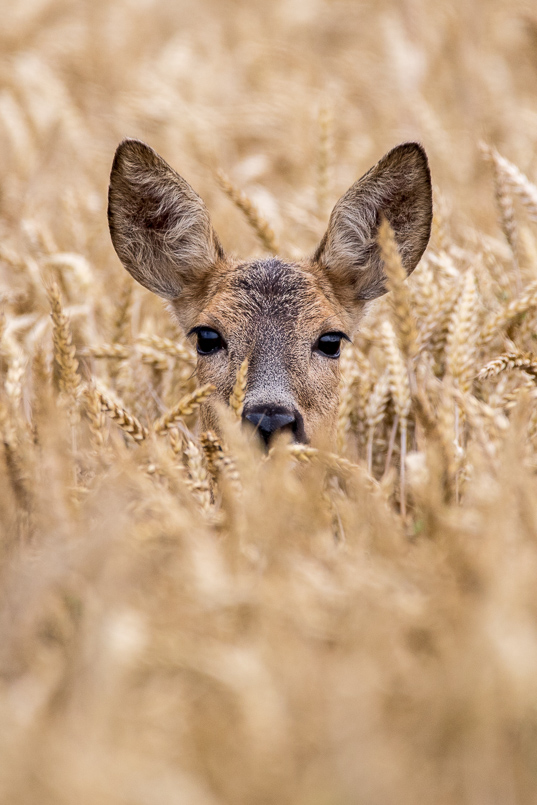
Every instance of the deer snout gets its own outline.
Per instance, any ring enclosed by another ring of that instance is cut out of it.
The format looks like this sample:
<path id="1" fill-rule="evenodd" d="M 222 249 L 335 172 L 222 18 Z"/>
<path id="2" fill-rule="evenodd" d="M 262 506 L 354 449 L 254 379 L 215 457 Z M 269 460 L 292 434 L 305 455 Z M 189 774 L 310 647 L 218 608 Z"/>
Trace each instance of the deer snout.
<path id="1" fill-rule="evenodd" d="M 269 406 L 257 405 L 244 409 L 243 415 L 243 419 L 252 424 L 263 441 L 265 446 L 268 447 L 275 433 L 282 431 L 287 431 L 292 434 L 294 441 L 301 442 L 306 442 L 303 421 L 299 412 L 295 410 L 277 406 Z"/>

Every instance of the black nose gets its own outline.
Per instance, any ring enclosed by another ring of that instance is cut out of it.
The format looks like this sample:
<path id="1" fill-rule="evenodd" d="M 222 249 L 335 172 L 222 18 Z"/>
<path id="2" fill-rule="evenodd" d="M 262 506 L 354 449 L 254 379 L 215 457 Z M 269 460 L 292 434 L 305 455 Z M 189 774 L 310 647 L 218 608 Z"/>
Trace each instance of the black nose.
<path id="1" fill-rule="evenodd" d="M 253 424 L 266 446 L 268 446 L 272 436 L 277 431 L 286 429 L 295 434 L 297 430 L 297 416 L 294 411 L 283 407 L 257 406 L 253 406 L 244 410 L 242 418 Z"/>

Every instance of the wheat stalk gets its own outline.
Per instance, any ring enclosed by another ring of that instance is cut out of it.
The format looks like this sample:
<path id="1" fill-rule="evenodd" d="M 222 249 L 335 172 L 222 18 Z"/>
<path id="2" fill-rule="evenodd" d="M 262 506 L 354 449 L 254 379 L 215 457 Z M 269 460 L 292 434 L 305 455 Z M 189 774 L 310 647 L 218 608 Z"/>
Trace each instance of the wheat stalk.
<path id="1" fill-rule="evenodd" d="M 215 173 L 220 186 L 223 191 L 243 214 L 260 242 L 267 251 L 272 254 L 276 254 L 279 250 L 274 231 L 248 196 L 234 184 L 230 178 L 220 169 Z"/>
<path id="2" fill-rule="evenodd" d="M 333 143 L 332 130 L 333 118 L 328 106 L 325 105 L 320 108 L 318 117 L 319 137 L 317 168 L 317 197 L 318 213 L 321 218 L 326 215 L 331 186 L 331 172 L 333 161 Z"/>

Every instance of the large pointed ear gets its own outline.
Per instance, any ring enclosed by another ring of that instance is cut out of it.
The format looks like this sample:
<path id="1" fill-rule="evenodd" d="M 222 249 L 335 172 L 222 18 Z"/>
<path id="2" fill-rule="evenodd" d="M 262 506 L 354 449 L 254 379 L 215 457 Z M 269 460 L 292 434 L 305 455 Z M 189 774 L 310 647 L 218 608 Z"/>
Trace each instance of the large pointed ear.
<path id="1" fill-rule="evenodd" d="M 109 227 L 114 247 L 122 263 L 134 278 L 146 288 L 167 299 L 177 298 L 186 286 L 198 279 L 216 262 L 224 256 L 222 248 L 212 228 L 208 212 L 203 202 L 186 181 L 180 176 L 152 149 L 142 142 L 128 138 L 120 144 L 115 155 L 110 178 L 108 212 Z"/>
<path id="2" fill-rule="evenodd" d="M 432 193 L 430 172 L 425 151 L 418 143 L 405 143 L 394 148 L 348 190 L 337 203 L 332 212 L 327 231 L 313 258 L 324 269 L 343 305 L 351 309 L 361 302 L 374 299 L 386 292 L 383 264 L 377 240 L 379 224 L 384 216 L 391 224 L 404 266 L 408 275 L 414 270 L 428 244 L 432 219 Z"/>

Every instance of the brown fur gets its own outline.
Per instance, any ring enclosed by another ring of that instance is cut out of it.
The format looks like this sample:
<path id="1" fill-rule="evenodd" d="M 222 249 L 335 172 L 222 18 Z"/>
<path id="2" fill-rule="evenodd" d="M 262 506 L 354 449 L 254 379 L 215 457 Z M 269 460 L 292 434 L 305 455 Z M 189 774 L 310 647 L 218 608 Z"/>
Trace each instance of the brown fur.
<path id="1" fill-rule="evenodd" d="M 186 333 L 196 326 L 212 327 L 222 335 L 227 348 L 197 360 L 200 383 L 214 383 L 217 394 L 201 408 L 202 428 L 219 430 L 215 400 L 228 401 L 240 363 L 248 356 L 249 366 L 244 409 L 271 407 L 293 411 L 296 417 L 295 437 L 300 441 L 328 442 L 334 439 L 338 401 L 339 361 L 320 354 L 314 347 L 320 335 L 339 330 L 350 337 L 358 325 L 365 303 L 385 292 L 382 263 L 377 242 L 377 228 L 382 215 L 391 222 L 407 274 L 414 269 L 428 242 L 432 216 L 431 183 L 425 152 L 413 142 L 395 148 L 345 194 L 333 210 L 327 231 L 312 260 L 290 263 L 274 258 L 242 263 L 226 257 L 213 230 L 206 207 L 190 186 L 148 146 L 130 139 L 119 146 L 112 169 L 109 199 L 109 219 L 113 244 L 125 267 L 142 285 L 169 300 Z"/>

